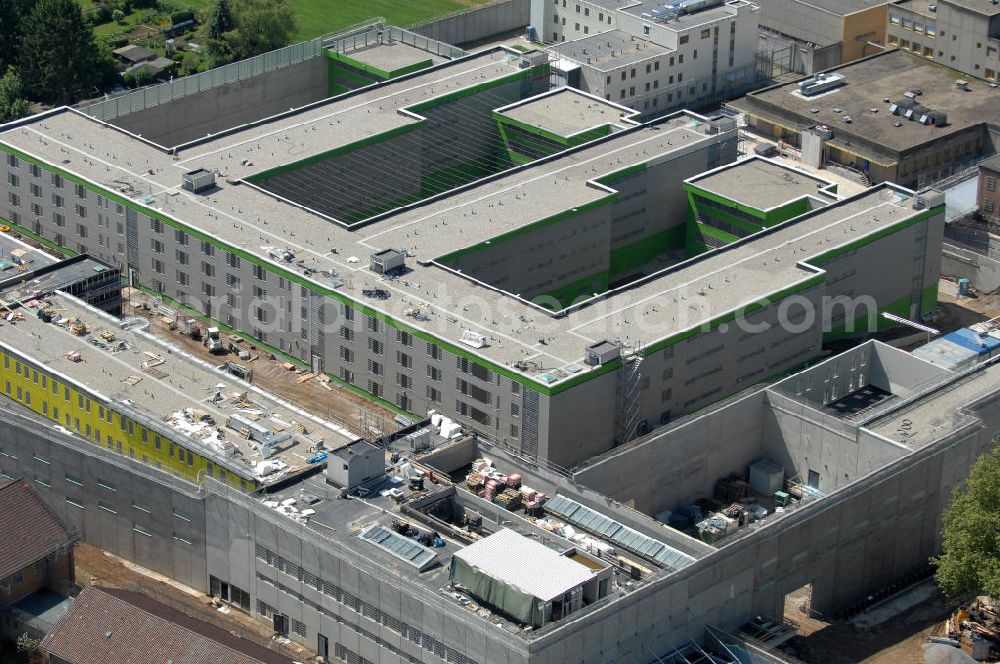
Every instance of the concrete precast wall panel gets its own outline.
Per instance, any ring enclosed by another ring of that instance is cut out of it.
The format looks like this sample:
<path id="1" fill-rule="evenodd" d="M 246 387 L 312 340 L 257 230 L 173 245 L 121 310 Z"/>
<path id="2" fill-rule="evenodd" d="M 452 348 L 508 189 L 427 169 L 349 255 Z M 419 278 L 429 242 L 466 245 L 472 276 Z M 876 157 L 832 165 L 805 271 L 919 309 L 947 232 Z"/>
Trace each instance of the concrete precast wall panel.
<path id="1" fill-rule="evenodd" d="M 530 0 L 502 0 L 485 6 L 461 12 L 411 27 L 411 31 L 449 44 L 460 44 L 478 41 L 491 36 L 507 33 L 527 26 L 530 22 Z"/>

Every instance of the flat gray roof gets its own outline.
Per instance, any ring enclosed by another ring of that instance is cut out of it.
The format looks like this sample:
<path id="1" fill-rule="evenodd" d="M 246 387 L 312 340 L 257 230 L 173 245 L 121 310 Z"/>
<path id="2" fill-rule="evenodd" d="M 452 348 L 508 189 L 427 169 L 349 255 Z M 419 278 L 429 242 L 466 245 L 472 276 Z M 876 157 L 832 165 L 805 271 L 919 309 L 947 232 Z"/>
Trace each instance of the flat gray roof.
<path id="1" fill-rule="evenodd" d="M 290 467 L 303 466 L 311 454 L 305 449 L 321 439 L 328 448 L 339 447 L 354 438 L 342 429 L 282 401 L 277 397 L 233 378 L 178 348 L 166 343 L 139 329 L 121 329 L 119 320 L 72 297 L 56 293 L 46 297 L 41 308 L 55 311 L 59 317 L 49 324 L 37 317 L 35 309 L 23 308 L 23 317 L 4 333 L 0 344 L 109 401 L 143 415 L 162 426 L 187 436 L 196 445 L 200 445 L 205 456 L 228 459 L 225 466 L 249 478 L 253 473 L 252 464 L 262 459 L 256 445 L 242 438 L 237 431 L 226 427 L 229 415 L 241 415 L 274 432 L 292 430 L 295 423 L 303 424 L 306 432 L 293 445 L 291 441 L 275 446 L 281 450 L 270 458 L 287 462 Z M 216 424 L 205 427 L 176 415 L 188 408 L 211 416 Z M 67 330 L 67 321 L 81 320 L 88 328 L 82 337 Z M 103 338 L 101 332 L 113 333 L 113 342 Z M 217 427 L 225 433 L 217 438 L 212 434 Z M 238 450 L 238 456 L 230 457 L 226 449 Z M 70 356 L 79 352 L 79 362 Z"/>
<path id="2" fill-rule="evenodd" d="M 1000 362 L 993 362 L 979 367 L 957 380 L 953 379 L 940 389 L 928 392 L 908 405 L 883 418 L 877 420 L 867 427 L 879 435 L 914 449 L 944 438 L 951 433 L 965 426 L 980 425 L 981 420 L 963 409 L 978 398 L 995 392 L 1000 384 Z"/>
<path id="3" fill-rule="evenodd" d="M 820 2 L 816 0 L 794 0 L 799 4 L 810 6 L 835 15 L 844 16 L 877 6 L 888 4 L 889 0 L 829 0 L 825 2 Z"/>
<path id="4" fill-rule="evenodd" d="M 983 161 L 979 164 L 981 168 L 985 168 L 997 171 L 1000 171 L 1000 154 L 991 157 Z"/>
<path id="5" fill-rule="evenodd" d="M 761 157 L 753 157 L 687 180 L 692 184 L 723 197 L 739 202 L 760 210 L 766 210 L 808 195 L 815 196 L 817 192 L 830 186 L 832 182 Z M 830 201 L 825 196 L 823 200 Z"/>
<path id="6" fill-rule="evenodd" d="M 445 62 L 445 58 L 432 53 L 398 41 L 391 41 L 349 51 L 344 51 L 343 55 L 386 72 L 391 72 L 412 65 L 430 60 L 434 64 Z"/>
<path id="7" fill-rule="evenodd" d="M 571 88 L 563 87 L 552 93 L 546 93 L 497 110 L 501 115 L 523 123 L 537 127 L 563 137 L 568 137 L 603 125 L 636 126 L 634 122 L 623 123 L 623 118 L 638 115 L 636 111 Z"/>
<path id="8" fill-rule="evenodd" d="M 52 264 L 42 261 L 33 263 L 28 272 L 0 273 L 0 305 L 32 298 L 35 294 L 64 288 L 71 284 L 103 272 L 112 268 L 96 260 L 88 257 L 82 260 L 71 259 L 63 264 L 43 274 L 37 274 L 38 270 Z M 28 276 L 32 277 L 31 281 L 22 283 Z"/>
<path id="9" fill-rule="evenodd" d="M 28 267 L 29 270 L 34 270 L 44 266 L 57 262 L 57 259 L 44 251 L 33 247 L 22 241 L 6 233 L 0 233 L 0 260 L 10 261 L 12 251 L 20 250 L 29 252 L 28 256 L 32 262 Z M 16 273 L 16 268 L 12 268 L 13 271 L 0 272 L 0 281 L 4 280 Z"/>
<path id="10" fill-rule="evenodd" d="M 618 68 L 673 52 L 672 49 L 619 30 L 610 30 L 605 32 L 551 46 L 550 50 L 562 56 L 603 71 Z"/>
<path id="11" fill-rule="evenodd" d="M 945 4 L 950 4 L 963 9 L 973 12 L 989 16 L 1000 14 L 1000 5 L 993 3 L 992 0 L 946 0 Z"/>
<path id="12" fill-rule="evenodd" d="M 652 343 L 814 277 L 815 271 L 797 264 L 810 256 L 878 231 L 912 215 L 911 192 L 885 184 L 749 243 L 692 259 L 670 269 L 667 273 L 608 296 L 602 307 L 584 307 L 556 319 L 532 305 L 436 266 L 434 259 L 611 195 L 614 190 L 594 182 L 601 176 L 634 165 L 662 160 L 715 140 L 705 117 L 680 112 L 655 126 L 622 131 L 595 145 L 587 145 L 420 205 L 399 211 L 353 231 L 243 184 L 230 184 L 239 178 L 412 122 L 397 111 L 403 106 L 518 71 L 518 60 L 505 51 L 489 51 L 396 81 L 191 148 L 174 157 L 76 111 L 64 110 L 36 117 L 0 133 L 0 141 L 108 189 L 280 267 L 443 340 L 455 344 L 467 330 L 482 335 L 488 345 L 466 351 L 549 385 L 577 376 L 586 346 L 607 339 L 620 339 L 627 346 Z M 386 248 L 410 251 L 409 274 L 387 282 L 369 270 L 364 258 Z M 217 189 L 202 197 L 180 189 L 181 174 L 197 167 L 221 171 Z M 287 248 L 296 257 L 292 264 L 271 257 L 268 247 Z M 361 291 L 378 287 L 390 293 L 389 300 L 367 299 Z M 341 275 L 340 286 L 319 275 L 333 268 Z M 693 298 L 688 295 L 713 289 L 711 297 Z"/>
<path id="13" fill-rule="evenodd" d="M 900 0 L 902 1 L 893 3 L 893 5 L 913 13 L 929 18 L 936 18 L 936 13 L 929 11 L 928 4 L 934 4 L 932 3 L 928 3 L 927 0 Z"/>
<path id="14" fill-rule="evenodd" d="M 955 89 L 955 81 L 967 77 L 936 64 L 897 50 L 830 70 L 845 75 L 846 84 L 826 93 L 810 97 L 800 96 L 796 81 L 749 94 L 731 105 L 766 119 L 774 118 L 798 129 L 823 124 L 830 126 L 834 134 L 833 143 L 853 151 L 864 150 L 863 146 L 851 145 L 852 136 L 878 145 L 893 152 L 901 152 L 984 123 L 1000 124 L 1000 89 L 991 87 L 984 81 L 970 80 L 970 92 Z M 893 115 L 884 99 L 895 102 L 904 98 L 905 92 L 916 89 L 923 90 L 917 100 L 922 106 L 947 113 L 948 124 L 944 127 L 925 125 Z M 843 115 L 852 116 L 853 124 L 843 122 Z"/>

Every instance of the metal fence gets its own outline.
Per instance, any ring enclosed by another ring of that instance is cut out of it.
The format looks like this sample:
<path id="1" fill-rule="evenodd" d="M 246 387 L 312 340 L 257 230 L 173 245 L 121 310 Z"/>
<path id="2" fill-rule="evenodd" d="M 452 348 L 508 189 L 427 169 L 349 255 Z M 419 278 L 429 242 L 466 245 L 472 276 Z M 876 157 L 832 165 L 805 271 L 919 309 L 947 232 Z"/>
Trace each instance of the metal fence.
<path id="1" fill-rule="evenodd" d="M 106 122 L 128 114 L 150 108 L 208 90 L 302 62 L 319 56 L 322 52 L 322 38 L 289 46 L 193 75 L 176 79 L 169 82 L 140 89 L 122 96 L 104 100 L 81 108 L 82 113 Z"/>
<path id="2" fill-rule="evenodd" d="M 451 59 L 467 56 L 466 51 L 442 42 L 396 27 L 387 25 L 383 18 L 377 18 L 335 34 L 292 45 L 203 72 L 172 80 L 168 82 L 139 89 L 121 96 L 103 100 L 80 108 L 82 112 L 98 120 L 109 122 L 126 115 L 199 93 L 303 62 L 322 55 L 324 49 L 347 52 L 382 42 L 397 41 Z"/>
<path id="3" fill-rule="evenodd" d="M 323 47 L 336 52 L 345 53 L 381 43 L 395 41 L 421 49 L 445 58 L 453 59 L 465 56 L 467 52 L 457 47 L 398 27 L 385 25 L 373 25 L 369 29 L 323 39 Z"/>

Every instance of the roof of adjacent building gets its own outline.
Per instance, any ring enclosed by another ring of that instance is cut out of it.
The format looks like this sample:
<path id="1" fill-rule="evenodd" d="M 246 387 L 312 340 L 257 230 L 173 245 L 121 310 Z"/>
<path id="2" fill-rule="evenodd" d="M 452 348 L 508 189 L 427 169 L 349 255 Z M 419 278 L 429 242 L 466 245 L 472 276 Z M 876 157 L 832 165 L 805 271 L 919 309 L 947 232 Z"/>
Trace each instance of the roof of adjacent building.
<path id="1" fill-rule="evenodd" d="M 562 56 L 601 70 L 610 70 L 674 52 L 669 48 L 620 30 L 610 30 L 605 32 L 551 46 L 550 50 Z"/>
<path id="2" fill-rule="evenodd" d="M 490 577 L 511 585 L 543 601 L 549 601 L 590 580 L 595 571 L 532 539 L 525 537 L 510 529 L 504 528 L 454 553 L 456 557 Z"/>
<path id="3" fill-rule="evenodd" d="M 991 157 L 983 161 L 978 165 L 982 168 L 1000 172 L 1000 154 Z"/>
<path id="4" fill-rule="evenodd" d="M 352 59 L 387 72 L 392 72 L 409 67 L 416 64 L 429 61 L 435 64 L 445 62 L 444 58 L 429 51 L 406 44 L 400 41 L 391 41 L 352 50 L 343 54 Z"/>
<path id="5" fill-rule="evenodd" d="M 0 532 L 8 535 L 0 538 L 0 581 L 52 554 L 69 548 L 78 538 L 77 534 L 53 512 L 29 484 L 23 481 L 8 481 L 0 486 Z"/>
<path id="6" fill-rule="evenodd" d="M 248 640 L 237 637 L 225 630 L 200 621 L 137 593 L 107 588 L 87 587 L 75 599 L 69 611 L 41 643 L 42 650 L 71 664 L 218 664 L 291 664 L 291 660 Z"/>
<path id="7" fill-rule="evenodd" d="M 809 97 L 799 95 L 797 81 L 774 86 L 751 93 L 731 104 L 736 108 L 798 130 L 817 125 L 828 125 L 833 131 L 832 144 L 856 152 L 878 151 L 888 159 L 897 159 L 899 154 L 984 123 L 1000 125 L 1000 88 L 991 88 L 985 81 L 969 80 L 969 92 L 956 89 L 955 81 L 964 78 L 961 74 L 899 50 L 894 50 L 830 70 L 842 74 L 846 84 L 824 93 Z M 891 114 L 890 104 L 903 99 L 906 91 L 921 90 L 916 102 L 930 109 L 947 113 L 947 125 L 943 127 L 922 124 Z M 850 116 L 854 122 L 847 124 L 843 116 Z"/>
<path id="8" fill-rule="evenodd" d="M 1000 4 L 996 3 L 991 0 L 943 0 L 942 4 L 950 5 L 976 13 L 988 16 L 992 16 L 1000 14 Z"/>
<path id="9" fill-rule="evenodd" d="M 516 121 L 536 127 L 563 137 L 568 137 L 602 126 L 613 125 L 620 128 L 637 126 L 631 119 L 641 115 L 634 110 L 573 88 L 565 87 L 495 110 L 498 114 Z"/>
<path id="10" fill-rule="evenodd" d="M 815 0 L 795 0 L 797 4 L 813 7 L 821 11 L 840 16 L 844 16 L 875 7 L 888 4 L 889 0 L 829 0 L 822 2 Z"/>
<path id="11" fill-rule="evenodd" d="M 84 254 L 61 261 L 57 264 L 44 260 L 37 261 L 38 265 L 32 265 L 33 269 L 27 272 L 12 272 L 0 275 L 0 306 L 7 306 L 13 303 L 31 299 L 37 294 L 50 292 L 70 286 L 95 275 L 113 268 Z M 32 258 L 43 255 L 39 252 L 32 252 Z"/>
<path id="12" fill-rule="evenodd" d="M 138 45 L 131 44 L 114 50 L 115 54 L 134 63 L 152 59 L 156 54 L 149 49 Z"/>
<path id="13" fill-rule="evenodd" d="M 608 307 L 585 306 L 556 317 L 533 304 L 440 267 L 436 259 L 586 206 L 611 201 L 616 190 L 597 181 L 603 176 L 643 164 L 664 162 L 721 139 L 708 117 L 682 111 L 648 125 L 631 128 L 426 201 L 392 211 L 364 226 L 348 228 L 250 186 L 242 178 L 389 131 L 414 121 L 399 111 L 417 103 L 522 71 L 509 52 L 484 52 L 331 100 L 294 114 L 232 132 L 170 154 L 73 110 L 59 110 L 12 125 L 0 135 L 2 143 L 135 201 L 134 205 L 215 238 L 324 291 L 331 291 L 447 343 L 458 343 L 468 331 L 483 337 L 487 345 L 462 350 L 546 387 L 580 378 L 585 347 L 607 339 L 620 339 L 624 347 L 654 343 L 780 291 L 816 281 L 817 269 L 799 263 L 811 256 L 879 231 L 921 212 L 908 203 L 913 192 L 884 184 L 802 217 L 772 234 L 691 259 L 605 295 Z M 358 258 L 388 248 L 408 251 L 406 279 L 383 280 Z M 180 189 L 181 174 L 199 167 L 222 172 L 217 189 L 202 197 Z M 365 297 L 364 289 L 382 289 L 391 296 L 386 302 Z M 294 254 L 293 263 L 274 257 L 274 246 Z M 485 301 L 488 306 L 455 308 L 452 304 L 467 301 Z M 712 297 L 690 298 L 689 293 L 710 291 Z M 324 276 L 338 272 L 336 283 Z"/>
<path id="14" fill-rule="evenodd" d="M 767 210 L 807 196 L 816 196 L 817 192 L 827 190 L 833 183 L 827 180 L 765 158 L 753 157 L 727 165 L 689 179 L 688 182 L 700 188 L 731 200 L 742 203 L 759 210 Z M 832 198 L 828 195 L 822 198 L 828 203 Z"/>

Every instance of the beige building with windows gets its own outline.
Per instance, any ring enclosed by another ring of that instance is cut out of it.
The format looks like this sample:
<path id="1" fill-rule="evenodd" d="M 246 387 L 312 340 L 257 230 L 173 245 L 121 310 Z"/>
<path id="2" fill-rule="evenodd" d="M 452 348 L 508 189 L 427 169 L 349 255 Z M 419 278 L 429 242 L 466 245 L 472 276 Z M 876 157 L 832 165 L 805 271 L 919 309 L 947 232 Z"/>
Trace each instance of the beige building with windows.
<path id="1" fill-rule="evenodd" d="M 625 3 L 609 0 L 532 0 L 532 24 L 556 61 L 552 71 L 567 84 L 608 100 L 627 105 L 649 117 L 684 108 L 699 108 L 718 100 L 740 94 L 754 86 L 758 7 L 745 0 L 680 2 L 667 6 L 648 1 Z"/>
<path id="2" fill-rule="evenodd" d="M 996 82 L 1000 68 L 1000 5 L 992 0 L 942 0 L 934 2 L 923 0 L 901 0 L 889 6 L 887 42 L 890 47 L 898 47 L 916 55 L 932 60 L 970 76 Z"/>

